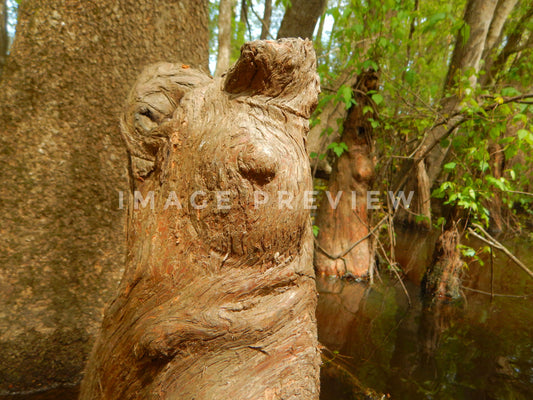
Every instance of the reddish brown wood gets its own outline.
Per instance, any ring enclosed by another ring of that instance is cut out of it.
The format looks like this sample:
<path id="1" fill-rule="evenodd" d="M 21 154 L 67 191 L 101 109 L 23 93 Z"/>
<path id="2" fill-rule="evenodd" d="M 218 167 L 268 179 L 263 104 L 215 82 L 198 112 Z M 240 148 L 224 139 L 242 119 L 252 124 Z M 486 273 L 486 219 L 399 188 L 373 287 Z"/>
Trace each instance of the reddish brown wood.
<path id="1" fill-rule="evenodd" d="M 240 59 L 225 77 L 213 80 L 200 72 L 178 64 L 158 64 L 145 71 L 131 92 L 122 125 L 131 156 L 132 190 L 139 191 L 146 199 L 153 190 L 155 206 L 136 209 L 131 203 L 128 230 L 128 260 L 118 295 L 107 309 L 99 338 L 93 350 L 82 386 L 80 399 L 318 399 L 320 357 L 317 347 L 315 314 L 316 294 L 312 264 L 312 245 L 309 212 L 304 206 L 305 191 L 313 188 L 305 144 L 309 116 L 316 104 L 319 87 L 314 51 L 309 41 L 285 39 L 278 41 L 257 41 L 243 45 Z M 290 208 L 278 206 L 278 191 L 285 191 L 294 197 Z M 261 205 L 254 196 L 260 191 L 271 199 Z M 205 208 L 194 209 L 191 196 L 202 191 L 194 200 Z"/>
<path id="2" fill-rule="evenodd" d="M 319 229 L 317 240 L 318 245 L 315 251 L 315 265 L 318 273 L 322 275 L 337 276 L 341 277 L 350 274 L 354 276 L 363 276 L 368 274 L 371 260 L 371 249 L 369 235 L 369 225 L 367 203 L 367 195 L 374 172 L 374 165 L 372 157 L 372 129 L 368 116 L 363 115 L 364 106 L 370 106 L 371 102 L 366 93 L 371 90 L 376 90 L 378 86 L 378 74 L 372 71 L 361 74 L 354 86 L 354 96 L 356 103 L 350 109 L 344 124 L 343 134 L 340 140 L 346 144 L 348 148 L 337 160 L 334 165 L 328 185 L 329 198 L 323 198 L 318 211 L 315 222 Z M 338 204 L 335 208 L 335 201 L 338 197 Z M 360 242 L 354 247 L 348 251 L 356 242 Z"/>

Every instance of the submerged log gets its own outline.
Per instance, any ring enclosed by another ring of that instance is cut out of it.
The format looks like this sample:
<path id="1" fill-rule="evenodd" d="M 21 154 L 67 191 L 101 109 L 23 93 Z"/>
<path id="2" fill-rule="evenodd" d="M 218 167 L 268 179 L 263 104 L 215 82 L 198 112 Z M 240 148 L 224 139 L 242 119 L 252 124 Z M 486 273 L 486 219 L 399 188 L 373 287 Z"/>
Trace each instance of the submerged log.
<path id="1" fill-rule="evenodd" d="M 139 78 L 130 95 L 121 127 L 131 156 L 132 194 L 130 199 L 127 241 L 128 253 L 126 268 L 117 296 L 106 311 L 100 334 L 90 357 L 81 389 L 81 399 L 318 399 L 320 355 L 317 346 L 315 311 L 316 293 L 312 263 L 312 239 L 309 211 L 305 206 L 305 190 L 312 190 L 312 182 L 305 144 L 309 117 L 316 104 L 319 87 L 314 51 L 311 42 L 298 39 L 246 43 L 241 50 L 241 57 L 225 76 L 214 80 L 186 65 L 161 63 L 148 68 Z"/>

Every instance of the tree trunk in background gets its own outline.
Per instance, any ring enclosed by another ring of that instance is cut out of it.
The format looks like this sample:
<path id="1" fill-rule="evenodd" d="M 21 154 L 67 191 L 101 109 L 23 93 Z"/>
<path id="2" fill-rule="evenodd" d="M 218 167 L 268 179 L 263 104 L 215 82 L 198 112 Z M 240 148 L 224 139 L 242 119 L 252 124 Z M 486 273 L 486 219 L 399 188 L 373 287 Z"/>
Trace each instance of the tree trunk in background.
<path id="1" fill-rule="evenodd" d="M 372 113 L 364 115 L 362 110 L 372 102 L 366 95 L 367 91 L 379 89 L 377 72 L 361 72 L 355 85 L 353 96 L 356 102 L 349 110 L 340 140 L 347 145 L 348 150 L 342 153 L 334 165 L 328 185 L 329 198 L 323 198 L 316 216 L 315 223 L 319 228 L 315 253 L 315 266 L 319 274 L 324 275 L 341 277 L 348 274 L 358 277 L 367 275 L 371 264 L 371 245 L 370 238 L 365 238 L 369 233 L 369 222 L 367 204 L 367 194 L 374 171 L 372 156 L 372 129 L 369 119 Z M 337 196 L 340 196 L 336 205 Z"/>
<path id="2" fill-rule="evenodd" d="M 328 145 L 334 141 L 338 141 L 340 137 L 339 132 L 340 130 L 337 121 L 345 119 L 347 114 L 346 106 L 344 102 L 329 101 L 324 107 L 319 114 L 319 122 L 312 127 L 308 136 L 308 150 L 309 154 L 314 153 L 318 155 L 326 153 Z M 332 168 L 327 158 L 314 157 L 311 161 L 313 173 L 317 172 L 321 175 L 330 175 Z M 352 87 L 357 82 L 357 74 L 352 74 L 351 71 L 345 71 L 332 86 L 335 92 L 343 85 Z M 330 127 L 331 132 L 327 135 L 326 133 Z"/>
<path id="3" fill-rule="evenodd" d="M 312 40 L 315 27 L 319 17 L 321 16 L 327 4 L 327 0 L 291 0 L 291 6 L 287 8 L 283 17 L 278 33 L 277 38 L 296 37 L 307 38 Z"/>
<path id="4" fill-rule="evenodd" d="M 484 69 L 487 69 L 487 58 L 493 54 L 499 44 L 501 44 L 502 34 L 504 25 L 509 15 L 519 0 L 499 0 L 495 10 L 493 18 L 491 22 L 485 43 L 482 59 L 485 61 Z"/>
<path id="5" fill-rule="evenodd" d="M 217 62 L 215 76 L 220 76 L 227 71 L 230 65 L 232 31 L 231 24 L 232 26 L 233 9 L 235 4 L 235 0 L 220 0 L 218 22 L 218 49 Z"/>
<path id="6" fill-rule="evenodd" d="M 498 0 L 469 0 L 466 7 L 464 18 L 464 23 L 470 28 L 466 31 L 461 29 L 457 36 L 453 54 L 448 70 L 444 85 L 444 92 L 447 93 L 452 88 L 458 84 L 458 79 L 472 69 L 473 73 L 469 77 L 471 86 L 475 86 L 478 78 L 474 75 L 480 70 L 480 63 L 486 44 L 488 37 L 489 29 L 494 18 Z"/>
<path id="7" fill-rule="evenodd" d="M 516 26 L 506 39 L 503 49 L 496 55 L 494 53 L 499 43 L 498 41 L 488 52 L 486 51 L 483 57 L 485 61 L 485 66 L 486 74 L 480 77 L 480 82 L 483 86 L 487 86 L 493 84 L 496 78 L 498 73 L 503 67 L 511 55 L 517 53 L 521 48 L 528 49 L 533 45 L 533 35 L 530 33 L 528 41 L 525 45 L 521 45 L 522 39 L 527 30 L 527 25 L 533 16 L 533 4 L 528 7 L 528 8 L 522 17 L 521 17 Z"/>
<path id="8" fill-rule="evenodd" d="M 265 0 L 263 19 L 262 24 L 262 28 L 261 32 L 260 39 L 263 40 L 267 39 L 270 33 L 270 31 L 269 33 L 271 23 L 272 7 L 272 0 Z"/>
<path id="9" fill-rule="evenodd" d="M 450 97 L 443 97 L 441 104 L 441 114 L 447 122 L 437 125 L 428 132 L 414 155 L 414 165 L 410 165 L 411 171 L 405 191 L 415 191 L 414 210 L 401 216 L 408 221 L 414 222 L 414 216 L 421 215 L 427 217 L 423 224 L 429 227 L 431 218 L 430 195 L 432 187 L 441 171 L 443 162 L 450 146 L 443 147 L 439 143 L 457 119 L 448 118 L 457 111 L 462 97 L 454 94 Z M 475 86 L 477 82 L 476 74 L 480 69 L 480 63 L 489 29 L 497 4 L 497 0 L 469 0 L 465 12 L 464 20 L 469 29 L 468 35 L 463 28 L 459 31 L 451 61 L 445 81 L 444 88 L 444 95 L 449 94 L 457 84 L 457 80 L 468 71 L 473 71 L 469 78 L 471 86 Z"/>
<path id="10" fill-rule="evenodd" d="M 8 50 L 9 40 L 7 32 L 7 9 L 6 0 L 0 0 L 0 76 L 2 75 L 2 71 L 5 64 Z"/>
<path id="11" fill-rule="evenodd" d="M 91 2 L 58 0 L 34 0 L 21 2 L 16 37 L 0 85 L 0 165 L 1 231 L 4 243 L 0 248 L 0 360 L 0 392 L 25 391 L 79 382 L 80 374 L 101 320 L 103 307 L 115 291 L 123 269 L 125 254 L 125 210 L 119 210 L 119 191 L 128 189 L 126 153 L 120 138 L 118 117 L 128 88 L 144 65 L 161 60 L 176 60 L 207 69 L 208 54 L 207 1 L 96 0 Z"/>
<path id="12" fill-rule="evenodd" d="M 132 189 L 146 199 L 153 193 L 153 207 L 135 207 L 135 201 L 130 201 L 127 266 L 118 295 L 107 310 L 99 338 L 92 352 L 81 390 L 81 399 L 195 399 L 199 400 L 234 399 L 318 399 L 320 355 L 317 346 L 315 310 L 317 296 L 312 265 L 312 238 L 309 211 L 305 206 L 305 192 L 313 189 L 305 142 L 309 116 L 316 105 L 319 85 L 312 42 L 291 39 L 280 41 L 256 41 L 244 45 L 240 59 L 224 78 L 212 80 L 202 73 L 173 64 L 158 64 L 147 69 L 140 77 L 130 95 L 122 126 L 130 153 L 134 184 Z"/>

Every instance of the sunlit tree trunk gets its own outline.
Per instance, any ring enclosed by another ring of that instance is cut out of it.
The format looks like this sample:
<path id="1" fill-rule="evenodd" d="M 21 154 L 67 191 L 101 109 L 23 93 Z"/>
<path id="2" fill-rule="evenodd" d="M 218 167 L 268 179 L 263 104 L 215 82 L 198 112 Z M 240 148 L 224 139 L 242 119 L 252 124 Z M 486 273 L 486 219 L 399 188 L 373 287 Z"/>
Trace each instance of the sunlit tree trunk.
<path id="1" fill-rule="evenodd" d="M 490 48 L 485 53 L 483 57 L 485 61 L 485 75 L 481 76 L 480 82 L 483 86 L 487 86 L 493 84 L 499 71 L 501 71 L 505 64 L 511 56 L 522 50 L 530 49 L 533 45 L 533 36 L 530 32 L 528 41 L 526 43 L 522 43 L 524 36 L 528 31 L 526 28 L 528 23 L 533 19 L 533 3 L 526 10 L 514 28 L 506 38 L 505 44 L 499 53 L 495 54 L 498 45 L 501 41 L 498 41 Z"/>
<path id="2" fill-rule="evenodd" d="M 128 260 L 118 294 L 106 311 L 100 335 L 91 355 L 81 390 L 81 400 L 146 399 L 249 400 L 262 399 L 318 399 L 319 367 L 320 360 L 316 332 L 315 310 L 317 297 L 312 262 L 312 237 L 309 212 L 305 205 L 306 193 L 313 188 L 305 144 L 309 116 L 316 105 L 319 86 L 314 50 L 311 41 L 291 39 L 280 41 L 257 41 L 244 44 L 240 58 L 225 77 L 213 80 L 206 75 L 178 64 L 158 64 L 145 70 L 130 94 L 126 111 L 122 121 L 123 133 L 131 156 L 132 192 L 148 199 L 152 192 L 154 206 L 136 207 L 131 199 L 128 226 Z"/>
<path id="3" fill-rule="evenodd" d="M 230 64 L 231 49 L 232 27 L 233 9 L 235 5 L 235 0 L 220 0 L 218 22 L 218 49 L 217 62 L 215 76 L 221 76 L 229 68 Z"/>
<path id="4" fill-rule="evenodd" d="M 93 0 L 33 0 L 20 2 L 17 34 L 0 83 L 0 203 L 2 242 L 0 249 L 0 280 L 2 284 L 0 302 L 0 358 L 2 365 L 0 392 L 41 390 L 47 387 L 79 382 L 81 371 L 100 323 L 104 305 L 116 291 L 125 261 L 125 210 L 120 209 L 119 192 L 128 190 L 127 158 L 119 131 L 119 116 L 128 89 L 143 66 L 164 58 L 207 69 L 208 52 L 207 1 Z"/>
<path id="5" fill-rule="evenodd" d="M 497 45 L 501 43 L 503 28 L 511 12 L 517 4 L 518 0 L 499 0 L 493 16 L 487 36 L 482 57 L 485 62 L 484 69 L 487 69 L 487 59 L 494 51 Z"/>
<path id="6" fill-rule="evenodd" d="M 431 189 L 441 171 L 443 162 L 450 146 L 442 146 L 441 141 L 448 132 L 449 127 L 453 125 L 457 119 L 451 116 L 457 111 L 462 97 L 461 89 L 452 94 L 453 90 L 458 88 L 459 80 L 465 73 L 469 72 L 468 80 L 471 87 L 477 84 L 476 74 L 480 69 L 480 65 L 487 37 L 497 4 L 497 0 L 469 0 L 465 12 L 464 19 L 465 25 L 460 29 L 456 39 L 456 43 L 444 85 L 444 96 L 441 102 L 441 119 L 448 122 L 439 124 L 428 131 L 414 155 L 414 161 L 406 187 L 407 191 L 413 190 L 415 192 L 414 211 L 403 215 L 408 221 L 414 221 L 415 215 L 421 215 L 425 217 L 423 224 L 429 225 L 431 218 L 431 210 L 430 197 Z"/>

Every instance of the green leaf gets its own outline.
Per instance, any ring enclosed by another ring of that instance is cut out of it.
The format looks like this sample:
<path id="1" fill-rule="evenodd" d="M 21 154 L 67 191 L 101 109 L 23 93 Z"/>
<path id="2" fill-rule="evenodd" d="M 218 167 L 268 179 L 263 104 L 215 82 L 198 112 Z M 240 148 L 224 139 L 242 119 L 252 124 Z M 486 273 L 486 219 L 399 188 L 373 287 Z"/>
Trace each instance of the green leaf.
<path id="1" fill-rule="evenodd" d="M 524 129 L 520 129 L 519 131 L 518 129 L 517 135 L 519 139 L 519 140 L 523 140 L 525 138 L 529 135 L 529 131 L 528 131 Z"/>
<path id="2" fill-rule="evenodd" d="M 378 105 L 382 103 L 384 99 L 382 95 L 378 93 L 372 95 L 372 100 Z"/>
<path id="3" fill-rule="evenodd" d="M 456 163 L 454 162 L 449 162 L 443 166 L 443 169 L 448 172 L 454 170 L 456 167 Z"/>
<path id="4" fill-rule="evenodd" d="M 338 142 L 333 142 L 329 144 L 327 148 L 333 150 L 334 153 L 339 157 L 341 156 L 343 152 L 348 150 L 347 144 L 343 142 L 337 143 Z"/>
<path id="5" fill-rule="evenodd" d="M 521 94 L 516 88 L 512 87 L 506 87 L 501 90 L 502 97 L 503 96 L 510 96 L 508 97 L 516 96 Z"/>
<path id="6" fill-rule="evenodd" d="M 312 231 L 314 236 L 317 237 L 319 232 L 319 227 L 317 225 L 313 225 L 312 227 Z"/>
<path id="7" fill-rule="evenodd" d="M 415 221 L 416 223 L 425 222 L 429 223 L 430 221 L 428 217 L 424 215 L 420 214 L 415 216 Z"/>
<path id="8" fill-rule="evenodd" d="M 446 13 L 437 13 L 432 16 L 429 18 L 423 31 L 423 33 L 427 33 L 429 31 L 439 22 L 445 19 L 446 17 Z"/>
<path id="9" fill-rule="evenodd" d="M 386 48 L 388 46 L 389 42 L 386 38 L 382 37 L 380 37 L 378 41 L 379 46 L 380 46 L 384 48 Z"/>
<path id="10" fill-rule="evenodd" d="M 365 71 L 366 70 L 370 68 L 371 68 L 375 71 L 379 71 L 377 70 L 379 69 L 377 63 L 371 60 L 365 60 L 367 61 L 363 62 L 362 67 Z"/>
<path id="11" fill-rule="evenodd" d="M 475 250 L 473 248 L 466 246 L 464 246 L 461 250 L 463 255 L 466 257 L 474 257 L 476 254 Z"/>
<path id="12" fill-rule="evenodd" d="M 353 31 L 359 36 L 364 32 L 364 25 L 360 24 L 354 24 L 352 27 Z"/>
<path id="13" fill-rule="evenodd" d="M 373 108 L 370 106 L 364 106 L 362 112 L 363 115 L 366 115 L 368 112 L 373 113 Z"/>
<path id="14" fill-rule="evenodd" d="M 343 85 L 338 89 L 338 94 L 344 103 L 345 103 L 346 109 L 350 108 L 352 104 L 352 89 L 347 86 Z"/>
<path id="15" fill-rule="evenodd" d="M 414 71 L 409 70 L 405 72 L 405 80 L 411 87 L 414 84 L 416 75 Z"/>

